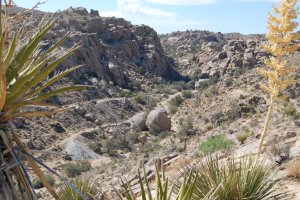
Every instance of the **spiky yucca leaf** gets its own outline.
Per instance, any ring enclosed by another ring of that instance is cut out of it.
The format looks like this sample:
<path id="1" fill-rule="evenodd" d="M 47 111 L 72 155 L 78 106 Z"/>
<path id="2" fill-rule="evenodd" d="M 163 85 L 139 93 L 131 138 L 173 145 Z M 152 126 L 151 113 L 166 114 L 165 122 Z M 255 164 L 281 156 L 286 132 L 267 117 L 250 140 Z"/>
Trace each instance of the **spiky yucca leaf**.
<path id="1" fill-rule="evenodd" d="M 238 160 L 233 158 L 227 160 L 221 161 L 217 158 L 209 156 L 208 158 L 203 160 L 199 166 L 193 166 L 183 171 L 183 173 L 189 172 L 196 179 L 194 193 L 190 200 L 197 200 L 211 192 L 212 188 L 215 190 L 210 194 L 217 200 L 233 200 L 231 199 L 242 200 L 244 199 L 251 200 L 285 199 L 285 194 L 276 192 L 276 188 L 280 180 L 274 178 L 273 166 L 262 160 L 259 160 L 256 164 L 253 158 L 249 157 L 245 157 Z M 176 188 L 175 191 L 177 191 L 181 184 L 176 184 Z"/>
<path id="2" fill-rule="evenodd" d="M 144 178 L 141 177 L 141 174 L 138 170 L 138 178 L 139 190 L 140 190 L 139 194 L 134 194 L 130 184 L 128 183 L 125 184 L 122 180 L 122 191 L 120 192 L 114 188 L 120 200 L 126 199 L 127 200 L 135 200 L 139 199 L 144 200 L 171 200 L 175 199 L 178 200 L 191 200 L 193 196 L 197 197 L 197 200 L 214 200 L 212 193 L 213 189 L 205 194 L 206 195 L 198 196 L 195 192 L 197 180 L 197 175 L 195 178 L 192 173 L 185 173 L 183 176 L 183 180 L 177 183 L 178 188 L 176 193 L 174 190 L 174 184 L 170 183 L 169 179 L 165 177 L 164 170 L 161 174 L 156 168 L 155 175 L 155 184 L 154 188 L 151 188 L 144 168 L 143 171 Z M 155 196 L 152 194 L 155 193 Z"/>
<path id="3" fill-rule="evenodd" d="M 79 191 L 85 198 L 85 200 L 99 200 L 102 194 L 100 190 L 98 185 L 97 185 L 95 180 L 91 179 L 87 180 L 88 179 L 77 179 L 79 178 L 72 180 L 71 182 Z M 63 184 L 59 189 L 58 194 L 61 200 L 84 200 L 82 196 L 81 196 L 68 185 L 67 184 Z"/>
<path id="4" fill-rule="evenodd" d="M 27 110 L 22 112 L 22 108 L 29 106 L 34 107 L 39 106 L 56 108 L 44 102 L 46 99 L 61 93 L 73 90 L 83 89 L 83 86 L 69 86 L 60 88 L 44 93 L 42 92 L 61 78 L 79 68 L 75 67 L 49 77 L 50 73 L 56 69 L 64 59 L 71 55 L 79 46 L 75 46 L 67 50 L 62 55 L 54 54 L 55 50 L 65 41 L 69 34 L 68 33 L 62 38 L 57 41 L 54 45 L 44 52 L 40 50 L 39 46 L 41 42 L 51 28 L 56 23 L 57 19 L 51 19 L 37 29 L 36 33 L 24 44 L 22 39 L 24 35 L 23 27 L 19 30 L 15 32 L 11 32 L 10 23 L 14 23 L 14 17 L 8 18 L 2 14 L 1 7 L 0 10 L 0 103 L 0 121 L 1 125 L 0 130 L 0 155 L 0 166 L 4 167 L 4 173 L 0 170 L 0 197 L 6 200 L 10 199 L 14 200 L 25 199 L 37 199 L 33 189 L 27 172 L 25 166 L 25 162 L 39 178 L 52 196 L 56 199 L 60 199 L 45 177 L 43 172 L 39 167 L 35 159 L 31 158 L 29 149 L 23 145 L 20 139 L 14 132 L 10 120 L 19 116 L 23 117 L 50 116 L 58 112 L 64 111 L 64 109 L 49 109 L 46 111 Z M 25 193 L 18 194 L 14 180 L 18 182 L 19 191 L 25 190 Z M 0 0 L 0 6 L 3 2 Z M 22 160 L 18 159 L 22 156 Z M 10 38 L 11 34 L 14 37 Z"/>
<path id="5" fill-rule="evenodd" d="M 73 86 L 63 87 L 45 94 L 40 94 L 40 92 L 47 88 L 63 77 L 79 68 L 79 66 L 69 69 L 57 74 L 50 78 L 48 78 L 49 74 L 66 58 L 72 54 L 79 46 L 76 46 L 66 51 L 61 55 L 53 54 L 54 50 L 68 37 L 69 33 L 67 34 L 55 44 L 42 54 L 40 53 L 39 44 L 57 20 L 56 19 L 49 21 L 37 31 L 37 33 L 30 38 L 27 44 L 23 45 L 21 49 L 17 51 L 17 46 L 21 46 L 20 44 L 23 33 L 19 31 L 15 33 L 13 39 L 10 41 L 7 37 L 8 27 L 2 27 L 3 33 L 0 42 L 0 49 L 5 50 L 5 43 L 1 41 L 5 41 L 11 42 L 7 51 L 2 51 L 3 55 L 2 56 L 0 72 L 1 77 L 0 82 L 1 83 L 0 88 L 0 109 L 3 114 L 0 118 L 0 121 L 7 121 L 17 116 L 21 115 L 17 113 L 22 107 L 31 105 L 31 102 L 35 102 L 34 105 L 38 105 L 38 103 L 42 103 L 46 99 L 66 91 L 76 90 L 86 88 L 82 86 Z M 41 113 L 44 117 L 45 113 L 33 112 L 29 115 L 21 114 L 24 116 L 37 116 Z"/>

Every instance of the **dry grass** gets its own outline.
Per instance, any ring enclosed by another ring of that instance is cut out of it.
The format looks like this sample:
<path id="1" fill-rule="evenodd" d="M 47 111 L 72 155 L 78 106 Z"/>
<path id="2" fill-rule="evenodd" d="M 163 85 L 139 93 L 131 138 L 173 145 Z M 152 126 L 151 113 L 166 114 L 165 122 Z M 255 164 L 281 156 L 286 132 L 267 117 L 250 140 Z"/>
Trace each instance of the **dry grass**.
<path id="1" fill-rule="evenodd" d="M 296 161 L 292 161 L 288 163 L 286 168 L 288 173 L 289 178 L 290 177 L 297 178 L 299 182 L 300 178 L 300 160 L 294 160 Z"/>

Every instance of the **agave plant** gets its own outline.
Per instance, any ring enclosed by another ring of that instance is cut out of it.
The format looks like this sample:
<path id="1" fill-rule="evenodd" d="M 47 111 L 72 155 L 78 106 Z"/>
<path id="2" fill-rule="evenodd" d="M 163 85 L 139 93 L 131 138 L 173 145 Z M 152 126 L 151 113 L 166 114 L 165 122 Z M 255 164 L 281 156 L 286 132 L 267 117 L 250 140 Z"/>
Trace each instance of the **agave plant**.
<path id="1" fill-rule="evenodd" d="M 156 180 L 154 189 L 151 189 L 149 182 L 146 175 L 145 168 L 144 169 L 144 176 L 142 179 L 140 171 L 138 173 L 139 194 L 134 194 L 131 185 L 122 181 L 122 191 L 115 190 L 120 200 L 126 199 L 127 200 L 134 200 L 138 199 L 145 200 L 174 200 L 172 199 L 181 200 L 191 200 L 193 196 L 198 200 L 215 200 L 212 196 L 212 189 L 204 195 L 198 197 L 195 193 L 196 184 L 198 180 L 197 175 L 195 178 L 192 173 L 187 173 L 183 175 L 183 180 L 178 184 L 179 186 L 175 192 L 174 188 L 174 184 L 170 182 L 168 178 L 166 178 L 165 173 L 160 174 L 156 168 L 155 177 Z"/>
<path id="2" fill-rule="evenodd" d="M 285 194 L 276 192 L 279 181 L 281 180 L 274 178 L 273 167 L 265 161 L 260 160 L 256 163 L 252 157 L 244 157 L 238 160 L 233 158 L 227 160 L 221 161 L 216 158 L 209 156 L 208 158 L 203 160 L 199 165 L 188 168 L 183 171 L 183 173 L 190 172 L 192 177 L 197 178 L 195 182 L 194 196 L 192 196 L 191 200 L 196 200 L 204 196 L 211 191 L 211 188 L 216 188 L 212 196 L 217 200 L 241 200 L 245 199 L 250 200 L 285 199 Z M 180 188 L 181 184 L 176 184 L 176 189 Z"/>
<path id="3" fill-rule="evenodd" d="M 51 19 L 39 28 L 37 31 L 25 44 L 21 42 L 24 33 L 23 29 L 12 32 L 9 24 L 14 23 L 14 18 L 9 18 L 5 16 L 0 9 L 0 113 L 0 198 L 6 200 L 29 199 L 37 199 L 31 184 L 25 163 L 30 167 L 55 199 L 60 199 L 55 191 L 49 184 L 42 171 L 27 147 L 23 145 L 20 139 L 11 127 L 11 120 L 17 117 L 49 116 L 62 111 L 62 109 L 54 108 L 43 101 L 48 98 L 64 92 L 83 88 L 83 86 L 74 86 L 64 87 L 43 93 L 43 91 L 61 78 L 78 68 L 78 66 L 59 73 L 51 77 L 48 76 L 56 67 L 78 47 L 74 47 L 68 50 L 61 55 L 55 54 L 54 50 L 62 44 L 69 34 L 68 33 L 45 52 L 41 52 L 39 48 L 40 43 L 57 20 Z M 37 106 L 49 107 L 47 111 L 28 110 Z M 0 0 L 1 6 L 3 2 Z"/>

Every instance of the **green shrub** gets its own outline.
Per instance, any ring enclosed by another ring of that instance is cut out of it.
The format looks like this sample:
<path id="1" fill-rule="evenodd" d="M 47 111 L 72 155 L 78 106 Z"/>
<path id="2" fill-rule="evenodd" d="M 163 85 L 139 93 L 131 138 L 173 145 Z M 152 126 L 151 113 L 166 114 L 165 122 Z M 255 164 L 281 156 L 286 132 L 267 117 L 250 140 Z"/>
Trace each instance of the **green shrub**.
<path id="1" fill-rule="evenodd" d="M 228 87 L 232 86 L 233 84 L 233 79 L 231 78 L 227 79 L 225 81 L 225 86 Z"/>
<path id="2" fill-rule="evenodd" d="M 138 138 L 139 134 L 136 132 L 131 132 L 127 134 L 115 134 L 111 137 L 107 139 L 102 141 L 102 145 L 101 143 L 103 153 L 107 153 L 112 156 L 116 155 L 116 151 L 119 150 L 132 151 L 134 144 L 138 142 Z"/>
<path id="3" fill-rule="evenodd" d="M 175 114 L 177 111 L 178 107 L 183 101 L 182 97 L 180 95 L 176 95 L 175 97 L 170 100 L 169 109 L 171 114 Z"/>
<path id="4" fill-rule="evenodd" d="M 176 95 L 175 97 L 170 100 L 170 105 L 173 106 L 173 105 L 178 107 L 183 101 L 182 97 L 180 95 Z"/>
<path id="5" fill-rule="evenodd" d="M 206 80 L 199 82 L 198 89 L 202 90 L 206 89 L 211 86 L 217 83 L 218 83 L 219 79 L 219 75 L 213 75 L 215 76 L 211 76 L 208 80 Z"/>
<path id="6" fill-rule="evenodd" d="M 162 132 L 161 131 L 160 127 L 155 124 L 151 124 L 149 127 L 149 132 L 152 134 L 157 136 L 158 135 Z"/>
<path id="7" fill-rule="evenodd" d="M 203 153 L 208 154 L 213 153 L 220 150 L 227 150 L 231 149 L 234 144 L 235 143 L 231 140 L 226 138 L 227 137 L 223 134 L 219 134 L 215 136 L 210 136 L 206 141 L 201 143 L 199 146 L 199 148 Z"/>
<path id="8" fill-rule="evenodd" d="M 294 120 L 295 118 L 295 120 L 300 118 L 300 113 L 299 113 L 294 105 L 289 105 L 283 108 L 283 113 L 288 116 L 292 117 Z"/>
<path id="9" fill-rule="evenodd" d="M 188 138 L 187 137 L 195 134 L 195 131 L 193 125 L 193 121 L 192 116 L 189 115 L 182 119 L 181 123 L 180 121 L 180 126 L 178 131 L 178 135 L 183 138 L 184 137 Z"/>
<path id="10" fill-rule="evenodd" d="M 67 177 L 72 178 L 76 177 L 77 176 L 81 175 L 82 171 L 81 165 L 79 163 L 75 162 L 69 162 L 71 163 L 66 163 L 63 168 L 64 171 Z"/>
<path id="11" fill-rule="evenodd" d="M 139 104 L 145 105 L 146 103 L 146 97 L 147 99 L 146 95 L 142 94 L 138 94 L 138 95 L 134 97 L 134 101 Z"/>
<path id="12" fill-rule="evenodd" d="M 182 95 L 183 99 L 189 99 L 193 97 L 193 93 L 189 90 L 184 90 L 183 92 L 182 90 Z"/>
<path id="13" fill-rule="evenodd" d="M 39 189 L 44 187 L 44 186 L 40 179 L 39 178 L 35 178 L 34 180 L 33 178 L 32 185 L 34 189 Z M 50 186 L 54 186 L 55 185 L 55 181 L 54 177 L 50 174 L 46 174 L 45 177 L 50 185 Z"/>

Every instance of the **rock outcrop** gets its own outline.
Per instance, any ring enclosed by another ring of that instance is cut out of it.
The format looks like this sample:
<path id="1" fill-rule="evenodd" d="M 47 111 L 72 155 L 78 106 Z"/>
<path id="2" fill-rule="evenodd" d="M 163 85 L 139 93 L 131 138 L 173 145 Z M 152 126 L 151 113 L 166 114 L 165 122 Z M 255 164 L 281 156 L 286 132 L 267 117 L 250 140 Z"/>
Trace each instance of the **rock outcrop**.
<path id="1" fill-rule="evenodd" d="M 123 87 L 127 87 L 131 79 L 133 72 L 159 77 L 175 79 L 180 77 L 178 73 L 173 68 L 172 60 L 165 55 L 158 36 L 156 32 L 151 28 L 145 25 L 136 26 L 121 18 L 109 17 L 101 17 L 97 11 L 92 10 L 89 12 L 84 8 L 70 8 L 65 11 L 58 13 L 58 22 L 47 36 L 42 49 L 45 50 L 56 41 L 69 31 L 71 31 L 70 35 L 57 53 L 61 53 L 77 44 L 81 45 L 75 52 L 75 53 L 64 61 L 61 67 L 63 69 L 73 67 L 79 65 L 84 65 L 70 76 L 78 81 L 87 75 L 96 77 L 108 83 L 112 82 L 116 85 Z M 43 13 L 37 11 L 35 18 L 28 25 L 28 30 L 33 29 L 38 25 L 39 20 L 43 17 Z"/>
<path id="2" fill-rule="evenodd" d="M 66 143 L 65 152 L 70 156 L 72 160 L 92 160 L 99 159 L 100 157 L 99 155 L 90 149 L 85 145 L 75 140 L 70 140 L 67 144 Z"/>
<path id="3" fill-rule="evenodd" d="M 207 79 L 213 76 L 224 77 L 231 77 L 236 73 L 241 73 L 247 69 L 252 69 L 262 63 L 262 58 L 269 55 L 261 48 L 261 45 L 265 40 L 262 35 L 251 35 L 247 36 L 236 33 L 229 34 L 215 33 L 207 31 L 187 31 L 185 32 L 176 32 L 169 34 L 161 35 L 161 40 L 167 54 L 170 55 L 176 56 L 176 60 L 183 70 L 184 74 L 188 75 L 197 80 L 202 79 Z"/>

